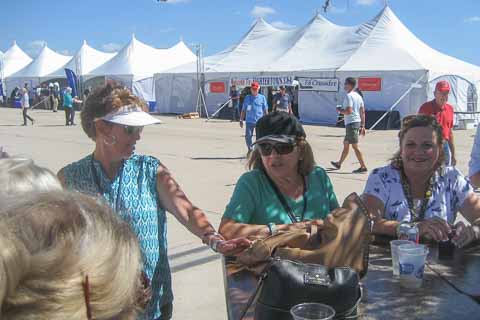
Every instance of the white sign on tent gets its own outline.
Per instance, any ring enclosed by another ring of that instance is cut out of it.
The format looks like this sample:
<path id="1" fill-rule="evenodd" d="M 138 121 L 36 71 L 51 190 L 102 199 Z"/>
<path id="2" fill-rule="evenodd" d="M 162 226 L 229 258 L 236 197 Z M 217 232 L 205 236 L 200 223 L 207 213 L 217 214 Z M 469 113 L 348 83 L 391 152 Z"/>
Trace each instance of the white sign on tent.
<path id="1" fill-rule="evenodd" d="M 339 88 L 339 79 L 335 78 L 313 78 L 299 77 L 297 79 L 300 85 L 300 90 L 316 91 L 333 92 L 338 92 Z"/>
<path id="2" fill-rule="evenodd" d="M 251 76 L 253 77 L 241 78 L 231 78 L 231 84 L 235 84 L 236 86 L 243 87 L 250 86 L 252 82 L 256 81 L 262 86 L 278 86 L 283 85 L 290 86 L 295 79 L 291 76 Z"/>

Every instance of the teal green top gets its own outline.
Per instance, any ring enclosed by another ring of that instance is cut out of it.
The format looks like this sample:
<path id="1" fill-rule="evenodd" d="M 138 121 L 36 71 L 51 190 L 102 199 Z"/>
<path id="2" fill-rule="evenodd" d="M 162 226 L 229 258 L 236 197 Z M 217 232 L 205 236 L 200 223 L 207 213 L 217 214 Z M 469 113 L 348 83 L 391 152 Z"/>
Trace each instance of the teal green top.
<path id="1" fill-rule="evenodd" d="M 231 219 L 239 223 L 265 225 L 269 223 L 282 224 L 290 224 L 292 222 L 273 189 L 269 183 L 264 173 L 259 170 L 252 170 L 242 175 L 238 181 L 233 194 L 223 216 L 225 218 Z M 305 195 L 307 199 L 307 207 L 304 216 L 304 220 L 323 219 L 333 210 L 339 207 L 337 199 L 331 182 L 324 169 L 316 166 L 307 178 L 307 191 Z M 295 200 L 285 195 L 288 204 L 299 221 L 301 220 L 302 213 L 304 206 L 304 197 L 302 196 Z"/>

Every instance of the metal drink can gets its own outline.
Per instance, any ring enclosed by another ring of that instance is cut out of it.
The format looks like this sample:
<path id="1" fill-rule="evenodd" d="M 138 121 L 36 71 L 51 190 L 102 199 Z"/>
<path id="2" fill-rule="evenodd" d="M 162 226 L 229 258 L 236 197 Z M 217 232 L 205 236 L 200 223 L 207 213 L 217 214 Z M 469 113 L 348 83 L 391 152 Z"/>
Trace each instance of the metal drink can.
<path id="1" fill-rule="evenodd" d="M 413 225 L 412 224 L 408 232 L 408 240 L 411 241 L 415 242 L 417 245 L 419 242 L 419 230 L 417 226 Z"/>

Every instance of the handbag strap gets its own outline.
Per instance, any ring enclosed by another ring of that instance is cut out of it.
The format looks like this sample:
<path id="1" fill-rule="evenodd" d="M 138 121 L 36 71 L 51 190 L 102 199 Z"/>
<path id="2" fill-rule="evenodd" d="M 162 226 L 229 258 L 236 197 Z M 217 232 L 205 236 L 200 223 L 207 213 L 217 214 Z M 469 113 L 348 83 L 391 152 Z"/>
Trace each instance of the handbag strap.
<path id="1" fill-rule="evenodd" d="M 243 320 L 246 314 L 252 305 L 255 303 L 259 296 L 259 294 L 263 286 L 265 278 L 267 277 L 267 271 L 265 271 L 261 276 L 257 284 L 256 288 L 254 292 L 251 296 L 242 310 L 242 311 L 238 320 Z"/>
<path id="2" fill-rule="evenodd" d="M 270 176 L 264 171 L 263 172 L 267 179 L 270 185 L 276 194 L 277 197 L 286 212 L 293 223 L 297 223 L 299 221 L 298 220 L 290 206 L 288 204 L 285 198 L 278 188 L 272 180 Z M 306 198 L 307 189 L 306 178 L 302 174 L 303 184 L 303 201 L 304 203 L 302 215 L 302 221 L 307 208 L 307 196 Z"/>

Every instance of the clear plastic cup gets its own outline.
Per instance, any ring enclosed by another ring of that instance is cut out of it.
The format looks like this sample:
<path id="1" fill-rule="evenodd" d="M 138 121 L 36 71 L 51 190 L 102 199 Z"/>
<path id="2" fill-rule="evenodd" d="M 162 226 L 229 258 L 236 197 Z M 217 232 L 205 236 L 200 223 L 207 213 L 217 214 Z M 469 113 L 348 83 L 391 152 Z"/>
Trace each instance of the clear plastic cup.
<path id="1" fill-rule="evenodd" d="M 398 248 L 400 245 L 413 244 L 413 242 L 406 240 L 391 240 L 390 243 L 392 259 L 393 276 L 398 278 L 399 276 L 399 272 L 398 253 Z"/>
<path id="2" fill-rule="evenodd" d="M 423 280 L 425 263 L 428 253 L 428 249 L 425 245 L 415 244 L 405 244 L 398 247 L 398 254 L 400 277 L 400 286 L 407 288 L 420 288 L 422 284 Z"/>
<path id="3" fill-rule="evenodd" d="M 335 310 L 331 307 L 327 305 L 319 303 L 302 303 L 295 306 L 291 308 L 290 313 L 293 317 L 294 320 L 332 320 L 335 316 Z"/>

